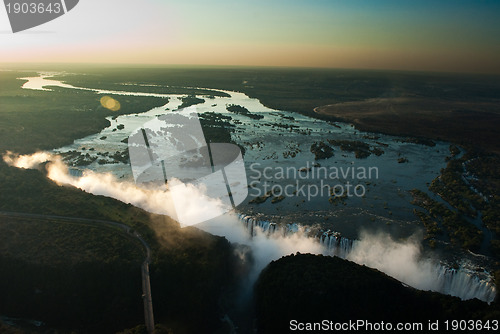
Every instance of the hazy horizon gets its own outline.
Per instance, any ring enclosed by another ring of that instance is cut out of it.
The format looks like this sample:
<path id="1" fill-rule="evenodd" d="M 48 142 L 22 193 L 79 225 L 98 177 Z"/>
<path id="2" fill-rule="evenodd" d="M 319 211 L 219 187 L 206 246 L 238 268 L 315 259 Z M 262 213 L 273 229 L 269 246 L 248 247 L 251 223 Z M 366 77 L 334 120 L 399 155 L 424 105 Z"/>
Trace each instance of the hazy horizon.
<path id="1" fill-rule="evenodd" d="M 102 2 L 87 0 L 79 3 L 71 12 L 51 22 L 20 33 L 11 33 L 5 9 L 0 11 L 0 44 L 2 48 L 0 63 L 44 63 L 129 64 L 188 66 L 296 67 L 301 68 L 359 69 L 500 74 L 500 3 L 496 1 L 448 0 L 409 2 L 391 0 L 373 1 L 360 0 L 348 1 L 267 1 L 239 2 L 217 0 L 207 3 L 200 0 L 185 1 L 173 0 L 169 1 L 149 0 L 140 2 L 112 0 Z"/>

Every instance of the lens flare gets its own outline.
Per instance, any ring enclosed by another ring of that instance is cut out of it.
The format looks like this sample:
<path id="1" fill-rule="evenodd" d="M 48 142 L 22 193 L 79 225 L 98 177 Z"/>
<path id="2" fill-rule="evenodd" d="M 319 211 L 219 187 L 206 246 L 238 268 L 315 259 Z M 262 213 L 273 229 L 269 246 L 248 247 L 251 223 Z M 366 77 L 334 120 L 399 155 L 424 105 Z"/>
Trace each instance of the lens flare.
<path id="1" fill-rule="evenodd" d="M 116 111 L 120 110 L 121 106 L 119 102 L 115 99 L 109 96 L 103 96 L 100 100 L 100 102 L 103 107 L 108 109 L 112 111 Z"/>

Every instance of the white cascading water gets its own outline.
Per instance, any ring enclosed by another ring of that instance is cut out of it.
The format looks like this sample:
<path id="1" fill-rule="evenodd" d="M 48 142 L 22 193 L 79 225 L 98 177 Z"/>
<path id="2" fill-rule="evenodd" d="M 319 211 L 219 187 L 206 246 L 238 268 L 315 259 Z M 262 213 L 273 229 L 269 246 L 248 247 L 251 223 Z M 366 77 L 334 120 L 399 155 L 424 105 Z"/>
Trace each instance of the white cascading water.
<path id="1" fill-rule="evenodd" d="M 430 262 L 430 260 L 423 263 L 427 277 L 426 282 L 421 284 L 416 280 L 408 279 L 388 270 L 384 270 L 376 265 L 372 266 L 399 280 L 404 283 L 422 290 L 430 290 L 457 297 L 466 300 L 475 298 L 490 303 L 495 299 L 496 293 L 496 289 L 492 281 L 492 276 L 488 273 L 483 273 L 485 277 L 481 278 L 471 270 L 462 265 L 457 269 L 449 268 L 438 262 Z M 339 232 L 333 232 L 329 230 L 318 235 L 309 235 L 310 230 L 297 224 L 288 224 L 280 226 L 273 222 L 258 220 L 252 217 L 244 215 L 239 215 L 240 220 L 246 228 L 249 234 L 253 237 L 259 231 L 265 235 L 269 236 L 277 234 L 284 237 L 302 231 L 304 237 L 316 239 L 323 247 L 325 255 L 335 256 L 370 266 L 370 263 L 367 263 L 352 255 L 364 245 L 358 240 L 353 240 L 343 237 Z M 432 282 L 429 286 L 428 282 Z"/>

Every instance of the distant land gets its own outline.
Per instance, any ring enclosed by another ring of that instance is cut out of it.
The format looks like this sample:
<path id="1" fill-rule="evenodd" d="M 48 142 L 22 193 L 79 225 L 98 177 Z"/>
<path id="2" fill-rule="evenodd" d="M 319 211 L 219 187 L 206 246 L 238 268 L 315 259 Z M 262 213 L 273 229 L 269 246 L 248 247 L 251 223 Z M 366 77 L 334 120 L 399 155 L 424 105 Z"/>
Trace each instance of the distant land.
<path id="1" fill-rule="evenodd" d="M 447 73 L 344 69 L 293 68 L 277 67 L 240 67 L 162 66 L 132 65 L 126 66 L 45 64 L 32 67 L 47 70 L 69 70 L 75 73 L 86 73 L 81 76 L 64 77 L 65 81 L 76 86 L 98 82 L 102 89 L 111 87 L 117 82 L 125 82 L 131 78 L 144 83 L 155 84 L 162 83 L 171 87 L 188 86 L 240 91 L 261 101 L 265 106 L 275 109 L 299 112 L 309 116 L 352 123 L 361 130 L 403 136 L 413 136 L 448 141 L 500 153 L 500 135 L 497 130 L 500 126 L 500 76 Z"/>
<path id="2" fill-rule="evenodd" d="M 287 256 L 270 264 L 258 280 L 254 304 L 239 306 L 239 292 L 254 261 L 250 246 L 234 244 L 193 227 L 181 229 L 177 223 L 167 217 L 154 215 L 128 204 L 70 187 L 62 187 L 47 179 L 45 164 L 33 171 L 15 168 L 0 160 L 0 211 L 5 213 L 0 222 L 0 296 L 0 325 L 0 333 L 71 333 L 144 333 L 140 269 L 144 256 L 142 247 L 122 233 L 76 224 L 74 219 L 106 220 L 123 224 L 140 233 L 152 248 L 151 281 L 157 333 L 170 333 L 157 329 L 164 325 L 176 333 L 231 333 L 235 324 L 243 334 L 252 331 L 256 323 L 261 333 L 276 332 L 274 325 L 287 326 L 291 314 L 311 322 L 319 315 L 336 320 L 365 316 L 375 320 L 416 320 L 452 317 L 488 320 L 500 316 L 498 298 L 489 305 L 475 300 L 462 302 L 457 298 L 410 288 L 378 271 L 336 258 L 308 255 Z M 500 83 L 499 77 L 387 71 L 235 67 L 231 68 L 39 65 L 0 72 L 0 150 L 26 154 L 68 145 L 80 138 L 98 133 L 112 123 L 118 134 L 126 127 L 119 117 L 161 106 L 174 98 L 120 95 L 121 110 L 115 111 L 104 108 L 95 92 L 56 88 L 52 92 L 23 89 L 21 77 L 37 76 L 38 72 L 59 71 L 61 76 L 53 78 L 74 86 L 133 92 L 179 94 L 182 107 L 201 103 L 227 94 L 216 89 L 241 92 L 262 102 L 255 109 L 218 104 L 231 115 L 206 113 L 201 122 L 207 138 L 216 142 L 229 142 L 237 117 L 244 117 L 263 128 L 290 123 L 290 133 L 308 128 L 297 120 L 306 118 L 312 123 L 323 123 L 334 130 L 345 129 L 355 132 L 347 122 L 362 130 L 416 138 L 395 138 L 394 142 L 418 144 L 423 151 L 438 150 L 443 168 L 424 185 L 407 193 L 406 201 L 413 206 L 410 213 L 425 234 L 422 244 L 425 249 L 440 251 L 445 245 L 458 255 L 471 251 L 490 259 L 497 284 L 500 277 L 500 219 L 499 174 Z M 335 135 L 326 131 L 317 137 L 335 147 L 336 157 L 351 156 L 353 161 L 360 162 L 367 157 L 353 155 L 384 135 L 365 134 L 356 141 L 335 140 Z M 278 122 L 271 123 L 259 116 L 267 107 L 275 109 L 273 118 L 290 111 L 302 114 L 286 115 Z M 45 322 L 43 328 L 24 328 L 22 323 L 11 327 L 8 323 L 15 318 Z M 404 155 L 392 161 L 394 168 L 408 169 L 416 160 L 404 161 Z M 380 142 L 370 158 L 387 149 L 388 144 Z M 110 150 L 103 153 L 116 160 L 126 157 Z M 72 217 L 48 224 L 53 216 Z M 47 215 L 42 221 L 26 214 Z M 309 144 L 301 153 L 309 154 Z M 244 147 L 252 154 L 251 144 Z M 255 204 L 260 211 L 265 204 Z M 240 251 L 249 252 L 243 259 Z M 464 180 L 464 172 L 472 175 Z M 331 204 L 332 213 L 338 204 Z"/>
<path id="3" fill-rule="evenodd" d="M 452 101 L 444 99 L 417 97 L 398 97 L 394 98 L 384 98 L 368 99 L 363 101 L 347 102 L 338 103 L 314 108 L 315 112 L 321 115 L 326 115 L 335 119 L 354 124 L 359 130 L 374 132 L 380 132 L 393 135 L 423 137 L 431 139 L 448 141 L 468 146 L 475 145 L 495 152 L 500 154 L 500 134 L 498 130 L 500 123 L 500 101 Z"/>

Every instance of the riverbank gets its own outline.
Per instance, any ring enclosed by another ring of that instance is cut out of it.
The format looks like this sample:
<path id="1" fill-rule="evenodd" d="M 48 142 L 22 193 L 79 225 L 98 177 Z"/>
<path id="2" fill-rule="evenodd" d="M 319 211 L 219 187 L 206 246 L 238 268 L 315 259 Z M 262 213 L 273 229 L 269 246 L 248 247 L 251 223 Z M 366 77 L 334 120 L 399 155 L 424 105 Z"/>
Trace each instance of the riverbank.
<path id="1" fill-rule="evenodd" d="M 497 154 L 500 154 L 500 134 L 498 130 L 500 123 L 500 101 L 490 101 L 474 102 L 457 100 L 453 101 L 442 99 L 420 98 L 381 98 L 359 101 L 338 103 L 316 107 L 314 111 L 317 115 L 328 116 L 335 120 L 350 123 L 361 131 L 377 132 L 392 135 L 417 137 L 452 142 L 464 146 L 479 147 Z"/>

